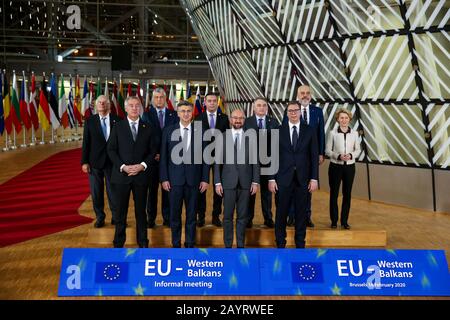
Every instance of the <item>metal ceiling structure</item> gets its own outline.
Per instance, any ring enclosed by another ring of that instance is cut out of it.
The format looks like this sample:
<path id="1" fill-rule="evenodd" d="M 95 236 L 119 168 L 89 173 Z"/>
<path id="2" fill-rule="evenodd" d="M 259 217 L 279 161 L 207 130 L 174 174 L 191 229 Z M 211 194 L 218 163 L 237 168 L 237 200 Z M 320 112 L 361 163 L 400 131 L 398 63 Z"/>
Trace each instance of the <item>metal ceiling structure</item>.
<path id="1" fill-rule="evenodd" d="M 58 73 L 81 72 L 102 75 L 110 73 L 111 47 L 131 44 L 133 69 L 124 75 L 139 77 L 154 77 L 169 78 L 175 76 L 187 78 L 207 79 L 209 72 L 209 67 L 197 38 L 191 27 L 185 12 L 177 0 L 136 0 L 132 1 L 116 0 L 89 1 L 83 0 L 68 1 L 58 0 L 2 0 L 0 17 L 2 21 L 1 43 L 3 47 L 0 53 L 3 67 L 40 71 L 53 71 Z M 79 29 L 75 28 L 78 16 Z"/>

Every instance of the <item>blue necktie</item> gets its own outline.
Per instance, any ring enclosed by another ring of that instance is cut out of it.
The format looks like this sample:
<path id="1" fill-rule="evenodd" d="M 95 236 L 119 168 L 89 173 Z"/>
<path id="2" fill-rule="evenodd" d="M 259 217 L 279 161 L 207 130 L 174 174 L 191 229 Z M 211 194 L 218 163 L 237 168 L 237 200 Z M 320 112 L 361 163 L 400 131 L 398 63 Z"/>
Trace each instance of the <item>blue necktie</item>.
<path id="1" fill-rule="evenodd" d="M 210 129 L 214 129 L 215 127 L 214 114 L 210 113 Z"/>
<path id="2" fill-rule="evenodd" d="M 164 125 L 163 112 L 161 111 L 159 111 L 159 120 L 160 128 L 163 129 Z"/>
<path id="3" fill-rule="evenodd" d="M 107 139 L 107 130 L 106 121 L 106 117 L 102 117 L 101 119 L 102 121 L 101 123 L 103 134 L 105 138 L 106 141 Z"/>
<path id="4" fill-rule="evenodd" d="M 261 118 L 259 118 L 258 121 L 258 127 L 259 129 L 263 129 L 263 122 L 262 124 L 263 119 Z"/>

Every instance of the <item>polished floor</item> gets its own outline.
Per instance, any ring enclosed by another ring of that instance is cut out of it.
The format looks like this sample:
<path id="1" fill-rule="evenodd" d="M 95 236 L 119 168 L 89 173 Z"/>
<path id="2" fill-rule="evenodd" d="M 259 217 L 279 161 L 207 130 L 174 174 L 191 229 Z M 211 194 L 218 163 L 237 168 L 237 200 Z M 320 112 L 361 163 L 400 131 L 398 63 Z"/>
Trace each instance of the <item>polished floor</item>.
<path id="1" fill-rule="evenodd" d="M 0 299 L 58 299 L 57 292 L 60 271 L 61 255 L 64 248 L 75 247 L 89 247 L 87 239 L 91 223 L 79 227 L 9 246 L 0 249 Z M 445 250 L 448 262 L 450 257 L 450 213 L 444 213 L 421 210 L 358 199 L 353 199 L 351 214 L 349 222 L 354 229 L 385 229 L 387 233 L 387 247 L 401 249 L 441 249 Z M 66 144 L 40 145 L 35 147 L 0 153 L 0 184 L 6 181 L 40 161 L 55 153 L 72 148 L 81 147 L 81 142 L 71 142 Z M 328 193 L 319 190 L 313 197 L 313 218 L 316 228 L 328 228 L 329 224 L 328 211 Z M 338 299 L 333 297 L 282 297 L 207 297 L 214 299 L 279 299 Z M 88 198 L 79 209 L 81 215 L 93 217 L 90 198 Z M 198 297 L 145 297 L 141 299 L 198 299 Z M 255 220 L 256 225 L 262 223 L 262 216 L 256 213 Z M 373 299 L 370 297 L 341 297 L 339 299 Z M 162 224 L 160 216 L 156 223 Z M 386 299 L 400 299 L 391 297 Z M 209 195 L 213 190 L 208 190 Z M 260 208 L 258 203 L 257 212 Z"/>

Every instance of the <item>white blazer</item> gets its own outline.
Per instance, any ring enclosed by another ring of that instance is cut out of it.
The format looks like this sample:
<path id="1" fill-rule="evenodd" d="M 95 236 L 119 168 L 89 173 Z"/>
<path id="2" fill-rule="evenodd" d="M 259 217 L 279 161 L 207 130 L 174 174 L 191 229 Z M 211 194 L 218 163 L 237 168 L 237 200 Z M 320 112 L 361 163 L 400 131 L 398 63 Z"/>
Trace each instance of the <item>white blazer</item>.
<path id="1" fill-rule="evenodd" d="M 347 165 L 355 163 L 355 160 L 359 155 L 361 151 L 360 147 L 360 143 L 358 137 L 358 132 L 350 128 L 346 134 L 341 131 L 339 126 L 330 131 L 327 140 L 325 153 L 329 157 L 331 162 L 343 165 L 344 161 L 338 159 L 339 155 L 351 153 L 352 159 L 346 162 Z"/>

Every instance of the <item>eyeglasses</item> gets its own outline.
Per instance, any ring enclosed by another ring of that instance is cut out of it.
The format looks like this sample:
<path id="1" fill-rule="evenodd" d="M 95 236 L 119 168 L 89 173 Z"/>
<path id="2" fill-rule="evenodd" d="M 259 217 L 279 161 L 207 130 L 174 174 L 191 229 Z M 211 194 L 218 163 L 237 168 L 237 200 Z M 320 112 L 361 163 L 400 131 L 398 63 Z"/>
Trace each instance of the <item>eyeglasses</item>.
<path id="1" fill-rule="evenodd" d="M 294 114 L 300 111 L 302 109 L 291 109 L 289 110 L 286 111 L 292 114 Z"/>
<path id="2" fill-rule="evenodd" d="M 233 117 L 235 116 L 231 117 L 231 119 L 236 120 L 243 120 L 246 118 L 244 117 Z"/>
<path id="3" fill-rule="evenodd" d="M 192 113 L 192 110 L 178 110 L 178 113 Z"/>

